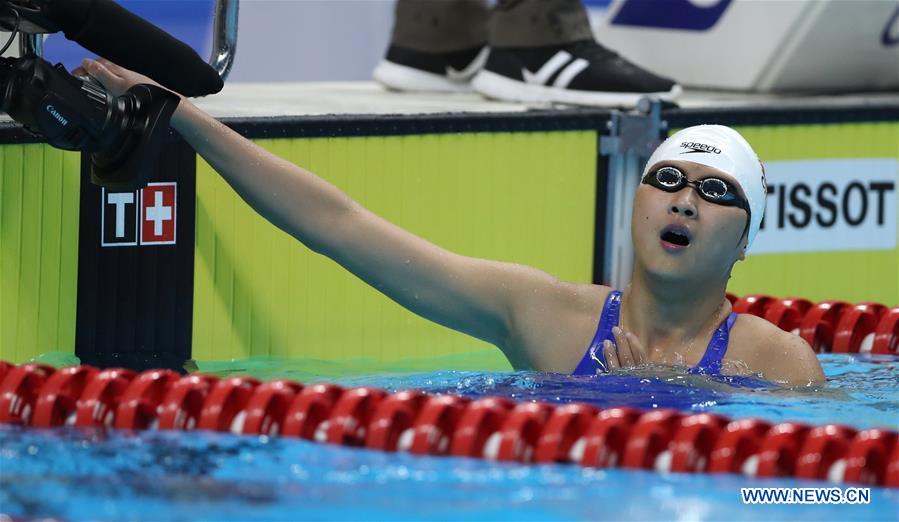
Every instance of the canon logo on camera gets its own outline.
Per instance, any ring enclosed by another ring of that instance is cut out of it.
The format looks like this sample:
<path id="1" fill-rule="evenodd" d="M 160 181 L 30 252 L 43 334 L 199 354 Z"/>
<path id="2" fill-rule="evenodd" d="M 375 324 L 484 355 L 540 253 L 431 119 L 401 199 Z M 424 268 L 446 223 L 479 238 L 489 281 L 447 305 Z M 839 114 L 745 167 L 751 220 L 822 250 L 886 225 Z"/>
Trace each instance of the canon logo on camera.
<path id="1" fill-rule="evenodd" d="M 46 108 L 47 112 L 50 113 L 53 118 L 59 122 L 62 126 L 66 126 L 68 124 L 68 120 L 64 117 L 57 111 L 53 105 L 47 105 Z"/>

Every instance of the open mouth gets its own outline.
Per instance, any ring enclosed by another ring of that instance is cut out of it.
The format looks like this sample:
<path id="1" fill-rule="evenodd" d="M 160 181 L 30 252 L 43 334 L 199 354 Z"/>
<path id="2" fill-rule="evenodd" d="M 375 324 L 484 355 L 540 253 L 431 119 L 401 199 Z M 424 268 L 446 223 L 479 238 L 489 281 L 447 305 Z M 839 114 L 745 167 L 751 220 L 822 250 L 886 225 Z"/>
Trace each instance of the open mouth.
<path id="1" fill-rule="evenodd" d="M 691 239 L 691 235 L 689 231 L 686 227 L 676 225 L 672 225 L 664 228 L 660 237 L 663 243 L 667 243 L 676 248 L 684 248 L 690 245 Z"/>

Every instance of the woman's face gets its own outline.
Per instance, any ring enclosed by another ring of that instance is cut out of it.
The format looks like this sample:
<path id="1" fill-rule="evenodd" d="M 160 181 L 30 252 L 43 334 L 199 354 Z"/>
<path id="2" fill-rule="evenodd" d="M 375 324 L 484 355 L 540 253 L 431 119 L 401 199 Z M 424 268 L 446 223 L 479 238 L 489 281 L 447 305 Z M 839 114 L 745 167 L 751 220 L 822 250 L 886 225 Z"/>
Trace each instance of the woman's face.
<path id="1" fill-rule="evenodd" d="M 692 186 L 685 186 L 676 192 L 668 192 L 641 182 L 636 191 L 632 221 L 632 235 L 636 262 L 655 276 L 677 280 L 726 280 L 734 262 L 743 258 L 747 239 L 744 234 L 748 218 L 747 212 L 737 207 L 720 205 L 704 200 Z M 682 171 L 691 182 L 715 176 L 728 182 L 734 187 L 738 186 L 733 178 L 717 169 L 688 161 L 662 161 L 652 166 L 650 173 L 663 166 L 672 166 Z"/>

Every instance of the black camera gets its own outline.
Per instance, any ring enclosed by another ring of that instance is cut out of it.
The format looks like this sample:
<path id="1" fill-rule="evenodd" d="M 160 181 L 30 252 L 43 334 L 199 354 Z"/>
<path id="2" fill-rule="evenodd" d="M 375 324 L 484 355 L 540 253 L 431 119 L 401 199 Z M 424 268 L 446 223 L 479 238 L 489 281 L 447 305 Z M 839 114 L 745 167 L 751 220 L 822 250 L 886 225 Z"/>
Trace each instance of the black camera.
<path id="1" fill-rule="evenodd" d="M 164 88 L 146 84 L 136 85 L 120 96 L 114 96 L 92 79 L 72 76 L 59 64 L 53 65 L 32 53 L 16 58 L 0 58 L 0 110 L 55 147 L 90 153 L 92 182 L 113 189 L 130 190 L 145 186 L 168 130 L 168 123 L 180 100 L 178 95 Z M 221 90 L 222 83 L 217 73 L 183 44 L 109 0 L 0 0 L 0 30 L 10 32 L 9 41 L 0 48 L 5 51 L 16 34 L 29 35 L 63 31 L 67 37 L 94 51 L 150 76 L 165 85 L 164 79 L 154 77 L 154 72 L 176 70 L 200 71 L 198 75 L 178 77 L 197 80 L 189 84 L 170 87 L 187 95 L 207 94 Z M 139 63 L 149 48 L 156 52 L 149 53 L 151 63 Z M 173 59 L 164 62 L 167 49 Z"/>

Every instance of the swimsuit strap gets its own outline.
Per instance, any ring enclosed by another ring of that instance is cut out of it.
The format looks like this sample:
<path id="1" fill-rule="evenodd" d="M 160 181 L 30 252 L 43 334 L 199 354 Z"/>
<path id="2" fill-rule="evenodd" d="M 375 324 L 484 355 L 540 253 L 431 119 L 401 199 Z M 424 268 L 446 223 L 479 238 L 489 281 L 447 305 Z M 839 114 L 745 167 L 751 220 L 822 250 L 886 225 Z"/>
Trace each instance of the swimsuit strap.
<path id="1" fill-rule="evenodd" d="M 596 332 L 590 345 L 582 359 L 571 375 L 595 375 L 597 371 L 606 372 L 608 368 L 602 351 L 603 343 L 606 339 L 614 342 L 612 328 L 618 325 L 620 312 L 621 291 L 612 290 L 608 295 L 605 301 Z"/>
<path id="2" fill-rule="evenodd" d="M 730 331 L 737 318 L 737 314 L 732 311 L 726 319 L 721 323 L 712 337 L 704 355 L 698 365 L 690 370 L 691 373 L 713 374 L 714 375 L 720 374 L 723 357 L 725 356 L 729 342 Z"/>
<path id="3" fill-rule="evenodd" d="M 608 295 L 605 301 L 596 332 L 588 349 L 572 375 L 594 375 L 598 372 L 606 372 L 608 368 L 602 349 L 605 339 L 615 343 L 612 328 L 618 325 L 620 316 L 621 291 L 613 290 Z M 711 374 L 715 375 L 720 374 L 722 362 L 728 348 L 730 333 L 738 315 L 732 311 L 722 322 L 714 333 L 700 362 L 694 367 L 690 369 L 691 373 Z"/>

